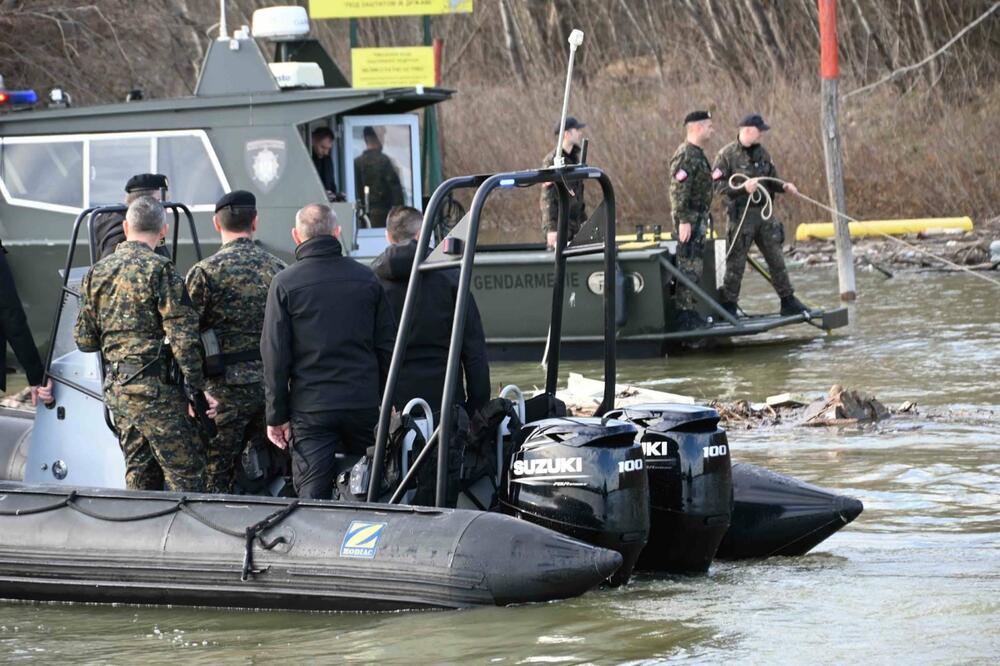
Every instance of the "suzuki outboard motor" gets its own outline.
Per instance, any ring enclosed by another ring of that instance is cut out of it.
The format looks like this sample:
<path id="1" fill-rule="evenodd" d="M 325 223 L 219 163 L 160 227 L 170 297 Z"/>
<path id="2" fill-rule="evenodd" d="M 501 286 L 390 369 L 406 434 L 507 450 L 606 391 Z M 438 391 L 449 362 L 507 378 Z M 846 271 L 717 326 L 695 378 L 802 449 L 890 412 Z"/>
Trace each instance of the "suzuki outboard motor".
<path id="1" fill-rule="evenodd" d="M 649 491 L 641 447 L 636 442 L 637 430 L 632 424 L 597 418 L 556 417 L 524 425 L 519 433 L 522 442 L 513 455 L 500 503 L 505 512 L 592 544 L 621 552 L 624 563 L 609 580 L 613 586 L 627 582 L 649 535 Z"/>
<path id="2" fill-rule="evenodd" d="M 803 555 L 856 518 L 863 510 L 862 502 L 854 498 L 843 496 L 766 469 L 745 463 L 737 463 L 733 468 L 735 499 L 731 526 L 720 546 L 716 557 L 722 559 L 758 558 L 779 555 L 788 556 Z"/>
<path id="3" fill-rule="evenodd" d="M 637 566 L 640 570 L 676 572 L 706 572 L 730 524 L 732 497 L 731 464 L 726 432 L 718 427 L 720 417 L 717 411 L 703 406 L 665 403 L 641 405 L 614 410 L 608 416 L 633 423 L 640 429 L 639 438 L 645 457 L 650 489 L 650 532 L 648 544 L 640 556 Z"/>

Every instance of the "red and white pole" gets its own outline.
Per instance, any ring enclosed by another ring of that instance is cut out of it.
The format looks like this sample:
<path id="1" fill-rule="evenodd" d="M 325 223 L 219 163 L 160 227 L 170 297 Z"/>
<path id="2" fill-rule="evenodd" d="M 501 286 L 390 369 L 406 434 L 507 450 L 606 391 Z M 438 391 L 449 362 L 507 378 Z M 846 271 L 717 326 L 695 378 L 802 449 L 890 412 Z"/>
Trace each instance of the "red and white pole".
<path id="1" fill-rule="evenodd" d="M 839 72 L 836 18 L 836 0 L 818 0 L 820 40 L 821 82 L 821 120 L 826 174 L 830 206 L 840 212 L 846 214 L 846 199 L 843 180 L 843 171 L 838 126 L 838 86 Z M 835 234 L 840 299 L 844 301 L 853 301 L 856 297 L 856 286 L 851 239 L 847 219 L 840 215 L 832 214 Z"/>

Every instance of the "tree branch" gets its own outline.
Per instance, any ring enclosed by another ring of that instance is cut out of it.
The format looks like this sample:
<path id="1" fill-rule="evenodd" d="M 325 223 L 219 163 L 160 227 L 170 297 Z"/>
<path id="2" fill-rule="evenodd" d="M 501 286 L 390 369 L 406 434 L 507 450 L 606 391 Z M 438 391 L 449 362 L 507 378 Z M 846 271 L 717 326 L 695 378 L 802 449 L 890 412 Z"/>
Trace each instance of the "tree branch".
<path id="1" fill-rule="evenodd" d="M 918 62 L 898 69 L 875 82 L 849 92 L 843 95 L 842 99 L 867 92 L 883 84 L 894 80 L 906 73 L 917 69 L 936 59 L 968 32 L 991 15 L 996 10 L 1000 7 L 1000 2 L 995 2 L 989 9 L 955 35 L 939 49 Z"/>

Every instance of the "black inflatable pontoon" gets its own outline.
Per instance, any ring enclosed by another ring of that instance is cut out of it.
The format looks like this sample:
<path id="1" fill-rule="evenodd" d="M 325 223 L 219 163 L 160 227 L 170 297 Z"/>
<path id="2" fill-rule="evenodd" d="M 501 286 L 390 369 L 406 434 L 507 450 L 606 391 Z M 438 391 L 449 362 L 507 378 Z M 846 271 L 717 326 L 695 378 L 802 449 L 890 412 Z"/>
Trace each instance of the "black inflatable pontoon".
<path id="1" fill-rule="evenodd" d="M 495 513 L 238 496 L 182 495 L 171 493 L 26 487 L 6 481 L 0 487 L 0 598 L 346 611 L 367 611 L 500 605 L 568 598 L 592 589 L 619 567 L 623 559 L 617 552 L 587 545 L 534 524 Z"/>
<path id="2" fill-rule="evenodd" d="M 851 522 L 864 511 L 861 500 L 837 494 L 798 480 L 751 464 L 737 463 L 732 468 L 734 503 L 730 527 L 722 541 L 716 554 L 716 558 L 730 560 L 776 556 L 790 556 L 803 555 Z"/>

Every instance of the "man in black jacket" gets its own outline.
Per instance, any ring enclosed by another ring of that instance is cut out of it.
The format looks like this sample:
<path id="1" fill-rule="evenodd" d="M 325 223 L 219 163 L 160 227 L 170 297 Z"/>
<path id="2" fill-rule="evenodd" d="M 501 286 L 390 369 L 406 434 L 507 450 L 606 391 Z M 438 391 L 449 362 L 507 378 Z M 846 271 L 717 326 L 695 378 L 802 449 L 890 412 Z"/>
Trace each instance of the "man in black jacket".
<path id="1" fill-rule="evenodd" d="M 294 487 L 300 498 L 330 499 L 339 468 L 353 462 L 344 456 L 361 456 L 374 442 L 374 430 L 394 343 L 395 322 L 385 294 L 370 269 L 343 255 L 335 213 L 326 205 L 314 204 L 302 208 L 296 215 L 292 236 L 296 244 L 296 263 L 275 275 L 269 287 L 261 343 L 264 376 L 268 438 L 280 448 L 290 447 Z"/>
<path id="2" fill-rule="evenodd" d="M 393 406 L 400 411 L 411 398 L 420 397 L 426 400 L 436 414 L 440 411 L 450 339 L 457 296 L 459 274 L 457 268 L 423 273 L 416 311 L 408 341 L 405 359 L 393 399 Z M 384 288 L 395 313 L 396 321 L 400 320 L 423 215 L 414 208 L 397 206 L 390 211 L 387 218 L 386 237 L 392 245 L 372 262 L 372 268 Z M 456 404 L 463 404 L 470 415 L 489 401 L 491 386 L 487 361 L 485 336 L 479 312 L 471 297 L 465 324 L 461 359 L 465 377 L 465 387 L 456 386 Z"/>
<path id="3" fill-rule="evenodd" d="M 51 380 L 44 380 L 44 367 L 34 343 L 6 256 L 6 251 L 0 242 L 0 362 L 0 370 L 0 391 L 6 391 L 6 350 L 8 340 L 16 357 L 24 369 L 31 391 L 32 405 L 36 404 L 40 398 L 46 405 L 53 401 Z"/>

